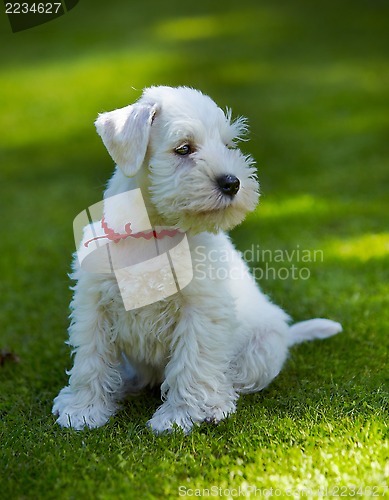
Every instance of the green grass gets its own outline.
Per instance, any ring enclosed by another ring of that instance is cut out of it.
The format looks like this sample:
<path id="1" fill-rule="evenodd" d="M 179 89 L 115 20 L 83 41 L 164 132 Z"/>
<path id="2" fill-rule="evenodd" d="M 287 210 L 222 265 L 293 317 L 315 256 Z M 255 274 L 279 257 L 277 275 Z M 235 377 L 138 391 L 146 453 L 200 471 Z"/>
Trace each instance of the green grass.
<path id="1" fill-rule="evenodd" d="M 0 211 L 1 215 L 0 290 L 0 347 L 18 355 L 19 364 L 8 358 L 0 368 L 0 498 L 87 499 L 175 498 L 207 488 L 222 488 L 222 497 L 234 496 L 234 488 L 257 497 L 273 488 L 286 495 L 287 489 L 304 490 L 311 499 L 328 487 L 332 493 L 359 493 L 359 499 L 377 492 L 389 498 L 388 376 L 389 276 L 388 188 L 389 184 L 388 101 L 389 8 L 384 1 L 225 1 L 222 5 L 202 0 L 189 9 L 181 1 L 138 3 L 82 2 L 64 17 L 26 32 L 12 34 L 5 16 L 0 14 Z M 323 315 L 343 322 L 344 333 L 327 341 L 295 346 L 282 374 L 264 392 L 240 398 L 236 414 L 218 426 L 200 426 L 188 437 L 178 434 L 156 438 L 144 426 L 160 403 L 158 393 L 146 394 L 125 404 L 124 409 L 103 428 L 79 433 L 58 428 L 50 411 L 53 398 L 66 381 L 65 367 L 70 368 L 69 350 L 64 344 L 68 319 L 70 256 L 74 249 L 72 220 L 81 210 L 98 201 L 113 166 L 92 125 L 98 112 L 125 105 L 139 97 L 141 87 L 157 84 L 188 84 L 209 93 L 218 103 L 250 118 L 252 140 L 242 148 L 256 157 L 263 194 L 257 211 L 232 233 L 241 251 L 256 247 L 270 251 L 321 250 L 323 257 L 315 262 L 277 262 L 251 261 L 254 273 L 272 265 L 278 273 L 292 265 L 309 268 L 309 279 L 262 279 L 261 286 L 297 320 Z"/>

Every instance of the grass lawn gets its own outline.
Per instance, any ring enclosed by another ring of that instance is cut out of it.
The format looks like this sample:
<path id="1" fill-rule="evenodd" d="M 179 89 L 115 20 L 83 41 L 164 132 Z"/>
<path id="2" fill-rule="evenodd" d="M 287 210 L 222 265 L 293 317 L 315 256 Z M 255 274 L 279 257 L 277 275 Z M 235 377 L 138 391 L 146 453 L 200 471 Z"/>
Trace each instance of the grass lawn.
<path id="1" fill-rule="evenodd" d="M 13 34 L 5 14 L 0 15 L 0 212 L 1 216 L 0 301 L 0 499 L 94 499 L 177 498 L 184 496 L 252 497 L 297 495 L 299 490 L 309 499 L 325 493 L 362 498 L 379 495 L 389 499 L 388 366 L 389 286 L 389 71 L 389 6 L 385 1 L 226 0 L 222 3 L 200 0 L 191 8 L 179 1 L 106 2 L 82 1 L 64 17 L 33 29 Z M 97 113 L 126 105 L 138 97 L 142 88 L 154 84 L 190 85 L 210 94 L 218 103 L 250 118 L 251 140 L 242 147 L 257 159 L 262 192 L 260 205 L 232 235 L 238 247 L 246 253 L 263 289 L 298 321 L 321 315 L 342 322 L 345 332 L 329 340 L 295 346 L 283 372 L 264 392 L 240 398 L 237 413 L 217 426 L 202 426 L 186 437 L 178 433 L 156 438 L 144 426 L 160 403 L 157 392 L 128 401 L 121 412 L 103 428 L 79 433 L 58 428 L 51 413 L 52 401 L 67 379 L 64 369 L 72 365 L 65 341 L 70 297 L 68 274 L 74 243 L 71 224 L 78 213 L 99 200 L 113 166 L 92 125 Z M 292 277 L 292 265 L 301 273 Z"/>

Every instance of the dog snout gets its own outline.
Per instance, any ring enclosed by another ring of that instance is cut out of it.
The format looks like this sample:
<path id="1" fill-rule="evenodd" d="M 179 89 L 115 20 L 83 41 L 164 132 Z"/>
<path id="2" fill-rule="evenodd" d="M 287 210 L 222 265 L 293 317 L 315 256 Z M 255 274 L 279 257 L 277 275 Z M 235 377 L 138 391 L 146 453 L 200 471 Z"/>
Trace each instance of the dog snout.
<path id="1" fill-rule="evenodd" d="M 228 175 L 223 175 L 217 178 L 217 183 L 222 193 L 231 197 L 235 196 L 239 190 L 240 186 L 240 182 L 238 178 L 237 177 L 233 175 L 227 174 Z"/>

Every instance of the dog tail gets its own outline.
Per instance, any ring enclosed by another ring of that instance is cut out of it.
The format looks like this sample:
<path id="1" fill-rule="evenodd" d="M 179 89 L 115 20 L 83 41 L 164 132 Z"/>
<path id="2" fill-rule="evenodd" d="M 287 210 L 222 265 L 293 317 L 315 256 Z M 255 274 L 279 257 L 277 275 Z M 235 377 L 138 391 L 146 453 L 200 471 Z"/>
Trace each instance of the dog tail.
<path id="1" fill-rule="evenodd" d="M 300 322 L 293 325 L 289 328 L 289 340 L 288 345 L 291 346 L 306 341 L 318 339 L 322 339 L 333 336 L 342 331 L 342 327 L 341 324 L 327 319 L 318 318 Z"/>

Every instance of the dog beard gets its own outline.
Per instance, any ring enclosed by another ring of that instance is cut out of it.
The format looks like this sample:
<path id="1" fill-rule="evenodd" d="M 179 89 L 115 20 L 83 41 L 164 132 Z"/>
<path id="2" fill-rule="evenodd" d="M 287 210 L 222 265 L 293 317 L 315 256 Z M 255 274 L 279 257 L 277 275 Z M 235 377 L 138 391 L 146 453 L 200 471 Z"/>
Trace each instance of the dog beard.
<path id="1" fill-rule="evenodd" d="M 240 184 L 238 192 L 234 196 L 230 196 L 223 193 L 217 183 L 217 175 L 224 175 L 222 170 L 216 173 L 200 162 L 198 166 L 193 168 L 188 172 L 183 172 L 175 176 L 173 182 L 170 176 L 162 176 L 161 170 L 151 168 L 151 174 L 149 178 L 151 182 L 150 193 L 152 202 L 158 214 L 163 214 L 164 224 L 186 232 L 198 233 L 206 231 L 215 233 L 221 230 L 229 230 L 242 222 L 248 212 L 253 211 L 257 205 L 259 197 L 259 185 L 256 178 L 256 170 L 251 164 L 251 160 L 247 156 L 243 168 L 239 169 L 238 175 Z"/>
<path id="2" fill-rule="evenodd" d="M 221 230 L 229 230 L 242 222 L 248 212 L 254 210 L 258 202 L 259 196 L 258 192 L 253 189 L 242 191 L 239 196 L 231 200 L 228 196 L 222 195 L 215 187 L 208 196 L 204 196 L 204 193 L 199 193 L 199 196 L 189 199 L 175 200 L 174 207 L 170 214 L 165 213 L 165 219 L 168 225 L 185 232 L 197 233 L 205 231 L 216 233 Z M 257 184 L 254 180 L 252 184 Z"/>

